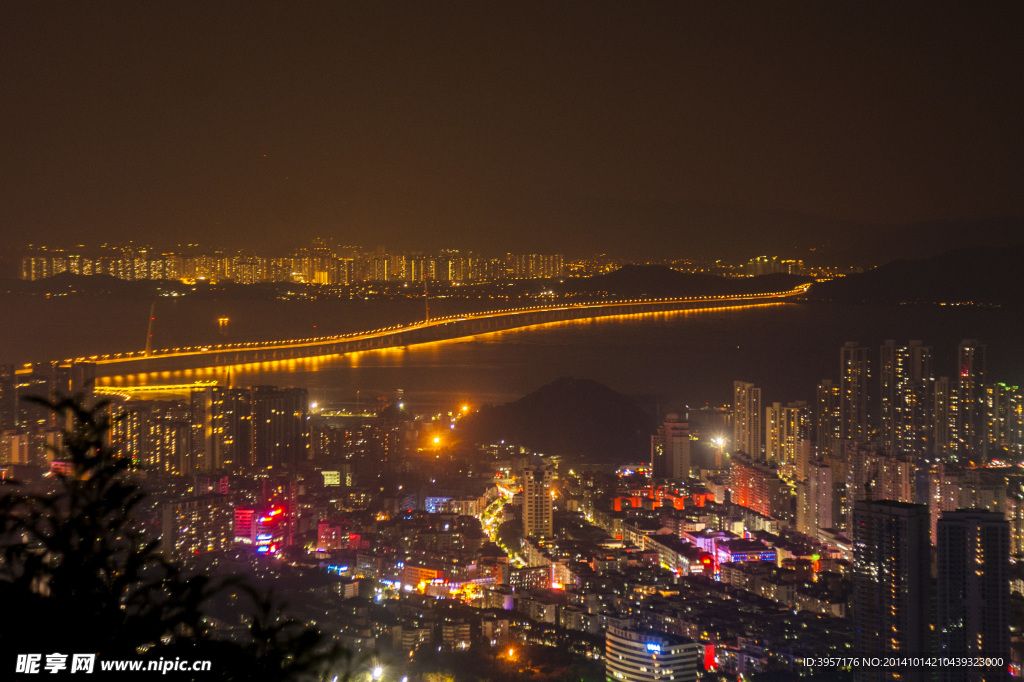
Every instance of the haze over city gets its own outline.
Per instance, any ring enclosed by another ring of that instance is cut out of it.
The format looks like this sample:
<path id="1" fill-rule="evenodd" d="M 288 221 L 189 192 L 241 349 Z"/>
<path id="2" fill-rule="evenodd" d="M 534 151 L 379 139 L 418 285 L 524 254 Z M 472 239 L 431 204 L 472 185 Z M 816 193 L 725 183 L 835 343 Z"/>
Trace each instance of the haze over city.
<path id="1" fill-rule="evenodd" d="M 105 4 L 56 3 L 5 7 L 0 62 L 5 98 L 0 213 L 5 245 L 140 242 L 279 249 L 323 235 L 344 243 L 407 249 L 460 248 L 495 252 L 543 251 L 736 258 L 760 256 L 766 241 L 791 257 L 836 240 L 845 243 L 859 227 L 1024 217 L 1020 159 L 1024 142 L 1018 121 L 1024 98 L 1015 66 L 1024 60 L 1016 29 L 1022 21 L 1020 4 L 898 3 L 784 3 L 767 6 L 653 3 L 637 8 L 607 3 L 389 5 Z"/>
<path id="2" fill-rule="evenodd" d="M 633 3 L 66 3 L 9 5 L 0 16 L 0 552 L 0 678 L 440 682 L 529 680 L 737 682 L 1010 682 L 1024 667 L 1024 368 L 1019 340 L 1024 274 L 1021 3 Z"/>

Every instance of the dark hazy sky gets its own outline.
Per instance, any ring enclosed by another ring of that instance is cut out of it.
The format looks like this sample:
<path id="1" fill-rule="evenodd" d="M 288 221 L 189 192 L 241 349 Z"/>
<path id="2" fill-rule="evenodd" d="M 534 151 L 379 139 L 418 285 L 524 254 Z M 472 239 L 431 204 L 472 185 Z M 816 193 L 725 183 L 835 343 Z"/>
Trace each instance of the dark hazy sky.
<path id="1" fill-rule="evenodd" d="M 699 238 L 701 214 L 740 212 L 778 222 L 793 214 L 841 222 L 880 224 L 1024 215 L 1024 3 L 711 2 L 700 3 L 282 2 L 7 2 L 0 10 L 0 225 L 6 247 L 30 241 L 59 245 L 118 240 L 277 248 L 324 235 L 345 243 L 413 248 L 459 247 L 489 250 L 673 249 Z"/>

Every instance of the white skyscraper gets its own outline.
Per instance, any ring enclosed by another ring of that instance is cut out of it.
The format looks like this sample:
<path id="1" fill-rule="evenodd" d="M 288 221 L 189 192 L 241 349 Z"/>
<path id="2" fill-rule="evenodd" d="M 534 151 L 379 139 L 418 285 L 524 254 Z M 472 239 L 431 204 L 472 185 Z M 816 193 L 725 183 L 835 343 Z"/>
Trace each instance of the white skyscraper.
<path id="1" fill-rule="evenodd" d="M 522 517 L 524 536 L 529 537 L 550 537 L 553 533 L 552 472 L 544 465 L 538 462 L 523 469 L 523 489 L 524 493 Z"/>
<path id="2" fill-rule="evenodd" d="M 745 453 L 754 460 L 761 460 L 761 441 L 763 432 L 761 426 L 761 389 L 750 383 L 739 381 L 734 381 L 734 402 L 733 445 L 734 449 Z"/>

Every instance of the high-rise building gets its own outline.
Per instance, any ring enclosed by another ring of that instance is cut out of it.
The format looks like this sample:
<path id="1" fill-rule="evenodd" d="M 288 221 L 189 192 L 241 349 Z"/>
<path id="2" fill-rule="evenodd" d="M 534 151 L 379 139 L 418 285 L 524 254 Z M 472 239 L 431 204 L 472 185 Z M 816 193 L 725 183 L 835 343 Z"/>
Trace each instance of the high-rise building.
<path id="1" fill-rule="evenodd" d="M 743 454 L 738 453 L 733 456 L 730 468 L 730 478 L 729 487 L 732 503 L 745 507 L 765 516 L 781 519 L 790 519 L 792 515 L 792 499 L 787 485 L 779 478 L 774 469 L 759 463 L 753 462 Z"/>
<path id="2" fill-rule="evenodd" d="M 846 506 L 847 524 L 852 523 L 853 502 L 870 499 L 880 499 L 908 503 L 916 502 L 916 479 L 915 458 L 907 455 L 888 455 L 873 448 L 849 442 L 844 450 L 846 480 L 845 481 L 845 494 L 850 503 Z"/>
<path id="3" fill-rule="evenodd" d="M 376 421 L 372 430 L 372 441 L 371 456 L 356 463 L 360 478 L 373 477 L 377 478 L 387 474 L 402 471 L 410 461 L 406 456 L 415 443 L 421 442 L 425 434 L 429 442 L 433 443 L 433 439 L 436 435 L 429 425 L 419 425 L 422 429 L 417 437 L 417 423 L 411 420 L 405 411 L 385 411 Z M 442 456 L 443 449 L 439 444 L 431 447 L 436 458 Z"/>
<path id="4" fill-rule="evenodd" d="M 1005 474 L 997 469 L 965 469 L 941 462 L 934 465 L 928 473 L 928 501 L 931 512 L 931 531 L 933 543 L 937 543 L 937 535 L 938 521 L 942 513 L 965 508 L 987 511 L 1004 515 L 1008 510 L 1007 504 L 1009 491 Z"/>
<path id="5" fill-rule="evenodd" d="M 899 350 L 894 340 L 887 340 L 881 347 L 879 368 L 880 390 L 878 403 L 880 412 L 879 427 L 879 438 L 882 448 L 889 452 L 895 452 L 897 441 L 897 432 L 899 400 L 898 384 L 900 379 L 900 363 Z"/>
<path id="6" fill-rule="evenodd" d="M 1005 515 L 1010 524 L 1010 532 L 1011 554 L 1016 557 L 1024 556 L 1024 482 L 1018 482 L 1007 492 L 1007 509 Z"/>
<path id="7" fill-rule="evenodd" d="M 522 515 L 524 537 L 551 537 L 553 531 L 552 471 L 538 461 L 532 465 L 525 467 L 522 472 L 524 493 Z"/>
<path id="8" fill-rule="evenodd" d="M 854 468 L 849 458 L 849 448 L 838 450 L 823 457 L 821 461 L 830 468 L 833 481 L 833 509 L 832 520 L 834 529 L 844 531 L 847 537 L 851 537 L 852 512 L 854 499 L 850 482 L 853 477 Z"/>
<path id="9" fill-rule="evenodd" d="M 896 347 L 895 341 L 888 340 L 881 348 L 879 405 L 880 409 L 879 432 L 881 447 L 888 452 L 900 452 L 923 455 L 931 452 L 934 379 L 932 375 L 932 352 L 930 347 L 923 346 L 921 341 L 911 340 L 907 346 Z"/>
<path id="10" fill-rule="evenodd" d="M 378 431 L 373 425 L 362 423 L 348 425 L 339 433 L 329 432 L 338 437 L 330 438 L 326 444 L 324 437 L 319 438 L 321 446 L 334 447 L 325 451 L 334 455 L 320 458 L 325 468 L 336 468 L 343 478 L 343 486 L 354 486 L 357 473 L 366 476 L 375 475 L 380 469 L 380 460 L 374 461 L 374 467 L 367 467 L 368 463 L 375 459 L 373 446 L 374 434 Z M 321 434 L 325 433 L 321 427 Z M 321 453 L 326 452 L 321 448 Z"/>
<path id="11" fill-rule="evenodd" d="M 253 463 L 257 468 L 276 467 L 297 468 L 309 461 L 311 453 L 308 414 L 308 392 L 302 388 L 280 388 L 268 386 L 258 386 L 252 390 L 253 450 Z"/>
<path id="12" fill-rule="evenodd" d="M 189 455 L 186 465 L 187 472 L 242 468 L 252 464 L 253 433 L 255 426 L 253 419 L 252 395 L 248 389 L 233 389 L 218 387 L 206 387 L 193 390 L 191 396 L 191 424 L 192 430 Z"/>
<path id="13" fill-rule="evenodd" d="M 35 255 L 22 257 L 21 276 L 22 280 L 34 281 L 46 278 L 53 274 L 51 260 L 49 256 Z"/>
<path id="14" fill-rule="evenodd" d="M 191 411 L 190 402 L 183 401 L 167 402 L 154 402 L 150 415 L 148 444 L 150 448 L 143 454 L 142 467 L 148 470 L 177 474 L 184 473 L 184 466 L 189 454 L 189 445 L 191 433 L 190 415 Z"/>
<path id="15" fill-rule="evenodd" d="M 810 412 L 806 402 L 800 401 L 783 406 L 779 403 L 774 403 L 765 410 L 765 455 L 768 463 L 779 468 L 787 478 L 802 480 L 806 475 L 806 465 L 810 457 Z"/>
<path id="16" fill-rule="evenodd" d="M 560 254 L 507 254 L 508 267 L 514 278 L 549 278 L 562 276 L 564 269 L 563 265 L 564 257 Z"/>
<path id="17" fill-rule="evenodd" d="M 943 512 L 953 511 L 960 508 L 960 482 L 961 474 L 960 470 L 944 463 L 940 462 L 931 467 L 928 473 L 928 504 L 930 512 L 930 536 L 932 544 L 937 544 L 938 540 L 937 531 L 939 518 Z"/>
<path id="18" fill-rule="evenodd" d="M 207 471 L 214 468 L 212 463 L 215 459 L 214 448 L 215 441 L 214 437 L 216 430 L 215 424 L 216 418 L 214 414 L 215 396 L 219 397 L 221 389 L 214 387 L 208 387 L 201 389 L 195 389 L 191 392 L 190 407 L 190 424 L 191 434 L 189 440 L 189 452 L 183 464 L 183 472 L 188 473 L 199 471 Z"/>
<path id="19" fill-rule="evenodd" d="M 761 403 L 761 389 L 750 383 L 735 380 L 733 407 L 734 411 L 733 434 L 733 447 L 735 451 L 743 452 L 755 460 L 760 460 L 762 456 L 761 447 L 762 434 L 761 419 L 762 412 Z"/>
<path id="20" fill-rule="evenodd" d="M 109 407 L 111 424 L 107 435 L 110 447 L 121 457 L 128 458 L 134 467 L 142 465 L 151 449 L 150 443 L 151 401 L 112 401 Z"/>
<path id="21" fill-rule="evenodd" d="M 982 392 L 985 380 L 986 348 L 974 339 L 964 339 L 958 347 L 958 372 L 959 382 L 957 391 L 959 403 L 954 424 L 956 444 L 959 453 L 968 457 L 979 459 L 984 456 L 984 434 Z"/>
<path id="22" fill-rule="evenodd" d="M 987 460 L 1004 459 L 1008 456 L 1018 457 L 1024 448 L 1024 397 L 1018 387 L 999 382 L 984 387 L 982 398 L 984 413 L 984 444 Z"/>
<path id="23" fill-rule="evenodd" d="M 225 551 L 230 549 L 233 539 L 233 510 L 228 495 L 209 494 L 184 499 L 164 504 L 162 510 L 162 526 L 161 549 L 166 556 L 180 559 L 185 557 L 203 553 Z"/>
<path id="24" fill-rule="evenodd" d="M 814 502 L 812 497 L 808 480 L 794 482 L 794 487 L 796 498 L 796 512 L 795 527 L 798 533 L 814 537 L 817 533 L 816 520 L 814 517 Z"/>
<path id="25" fill-rule="evenodd" d="M 816 409 L 815 413 L 816 453 L 820 458 L 838 452 L 838 445 L 841 432 L 840 387 L 834 384 L 831 380 L 825 379 L 817 387 Z"/>
<path id="26" fill-rule="evenodd" d="M 15 428 L 17 420 L 17 393 L 15 369 L 13 365 L 3 364 L 0 368 L 0 432 Z"/>
<path id="27" fill-rule="evenodd" d="M 856 502 L 853 511 L 853 597 L 856 656 L 882 657 L 893 656 L 927 656 L 930 652 L 929 549 L 928 506 L 891 501 L 873 501 L 869 499 Z M 926 668 L 919 669 L 875 667 L 856 669 L 857 680 L 902 680 L 918 681 L 929 679 L 930 673 Z"/>
<path id="28" fill-rule="evenodd" d="M 96 364 L 89 362 L 75 362 L 67 366 L 66 369 L 69 379 L 68 390 L 68 395 L 90 394 L 95 387 L 96 379 Z"/>
<path id="29" fill-rule="evenodd" d="M 865 443 L 870 439 L 868 386 L 870 377 L 870 364 L 868 358 L 868 347 L 860 346 L 855 342 L 846 342 L 841 350 L 840 371 L 840 438 Z"/>
<path id="30" fill-rule="evenodd" d="M 626 680 L 632 682 L 651 682 L 673 680 L 679 682 L 695 682 L 703 668 L 704 646 L 694 641 L 661 632 L 611 626 L 606 628 L 606 680 Z"/>
<path id="31" fill-rule="evenodd" d="M 932 454 L 941 460 L 949 460 L 956 456 L 955 430 L 955 421 L 958 405 L 955 387 L 950 381 L 949 377 L 940 377 L 935 381 L 933 395 L 932 424 L 933 441 Z"/>
<path id="32" fill-rule="evenodd" d="M 11 431 L 0 436 L 0 464 L 20 464 L 43 468 L 49 468 L 54 460 L 57 453 L 63 452 L 63 431 L 56 428 L 37 428 L 26 430 Z"/>
<path id="33" fill-rule="evenodd" d="M 38 364 L 29 372 L 19 375 L 15 384 L 18 426 L 25 428 L 43 428 L 55 426 L 56 422 L 55 416 L 49 408 L 43 405 L 39 404 L 38 400 L 53 401 L 59 396 L 59 384 L 56 374 L 57 364 L 48 365 Z"/>
<path id="34" fill-rule="evenodd" d="M 817 461 L 809 464 L 808 475 L 805 485 L 807 498 L 805 509 L 807 531 L 801 531 L 815 537 L 819 530 L 835 528 L 834 518 L 835 510 L 833 469 L 823 462 Z"/>
<path id="35" fill-rule="evenodd" d="M 938 522 L 937 566 L 938 570 L 937 617 L 938 657 L 998 658 L 1003 664 L 996 666 L 960 668 L 940 668 L 939 676 L 940 681 L 990 682 L 1008 680 L 1007 662 L 1010 658 L 1010 526 L 1002 514 L 974 509 L 943 512 Z"/>
<path id="36" fill-rule="evenodd" d="M 687 421 L 681 419 L 677 413 L 671 413 L 666 416 L 664 424 L 658 430 L 657 434 L 651 437 L 651 448 L 652 470 L 654 478 L 664 478 L 680 480 L 684 480 L 689 477 L 691 463 L 689 426 Z"/>

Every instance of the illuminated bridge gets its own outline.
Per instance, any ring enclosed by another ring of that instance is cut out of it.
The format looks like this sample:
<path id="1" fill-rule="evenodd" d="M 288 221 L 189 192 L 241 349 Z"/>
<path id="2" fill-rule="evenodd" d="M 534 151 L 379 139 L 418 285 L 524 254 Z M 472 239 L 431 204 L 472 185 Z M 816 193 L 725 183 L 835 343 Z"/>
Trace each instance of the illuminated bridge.
<path id="1" fill-rule="evenodd" d="M 787 297 L 804 293 L 807 285 L 789 291 L 731 296 L 711 296 L 665 299 L 641 299 L 607 302 L 546 305 L 455 315 L 362 332 L 313 338 L 235 343 L 206 346 L 131 352 L 75 358 L 64 362 L 95 363 L 97 376 L 106 377 L 292 360 L 406 346 L 563 321 L 673 311 L 740 307 L 776 303 Z"/>

